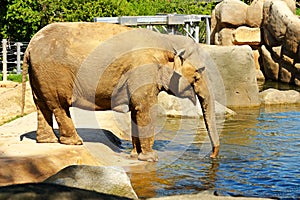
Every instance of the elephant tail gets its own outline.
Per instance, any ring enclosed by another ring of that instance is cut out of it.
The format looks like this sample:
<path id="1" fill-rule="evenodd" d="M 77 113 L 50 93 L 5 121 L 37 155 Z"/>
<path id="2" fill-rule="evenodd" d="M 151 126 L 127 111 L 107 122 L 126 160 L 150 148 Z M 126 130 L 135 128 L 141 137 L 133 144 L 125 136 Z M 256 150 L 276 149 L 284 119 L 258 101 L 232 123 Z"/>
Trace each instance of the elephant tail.
<path id="1" fill-rule="evenodd" d="M 29 50 L 29 48 L 27 48 L 24 55 L 22 69 L 22 91 L 21 108 L 21 116 L 24 116 L 25 104 L 26 88 L 26 81 L 27 73 L 30 61 Z"/>

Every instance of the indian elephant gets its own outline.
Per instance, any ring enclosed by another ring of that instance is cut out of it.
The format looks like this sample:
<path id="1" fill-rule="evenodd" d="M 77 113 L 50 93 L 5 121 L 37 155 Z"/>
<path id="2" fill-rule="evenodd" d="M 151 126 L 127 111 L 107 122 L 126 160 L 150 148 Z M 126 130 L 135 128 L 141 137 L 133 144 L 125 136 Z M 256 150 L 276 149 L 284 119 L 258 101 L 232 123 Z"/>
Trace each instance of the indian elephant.
<path id="1" fill-rule="evenodd" d="M 49 143 L 58 142 L 71 145 L 79 145 L 84 143 L 77 133 L 71 118 L 69 108 L 73 106 L 89 110 L 113 110 L 121 112 L 131 111 L 132 125 L 132 141 L 133 147 L 132 156 L 136 156 L 139 160 L 150 161 L 158 161 L 157 154 L 152 148 L 154 141 L 154 121 L 152 116 L 157 100 L 158 93 L 163 90 L 180 97 L 188 98 L 195 103 L 199 98 L 204 115 L 204 120 L 212 145 L 212 158 L 217 157 L 219 150 L 219 139 L 216 128 L 214 104 L 213 96 L 209 90 L 205 66 L 200 64 L 199 47 L 192 39 L 182 36 L 166 35 L 143 29 L 134 29 L 127 27 L 113 24 L 76 22 L 77 23 L 56 23 L 48 25 L 35 34 L 31 40 L 24 55 L 23 68 L 23 86 L 28 67 L 29 78 L 38 115 L 38 123 L 36 140 L 40 143 Z M 58 140 L 53 130 L 53 113 L 58 124 L 60 136 Z"/>

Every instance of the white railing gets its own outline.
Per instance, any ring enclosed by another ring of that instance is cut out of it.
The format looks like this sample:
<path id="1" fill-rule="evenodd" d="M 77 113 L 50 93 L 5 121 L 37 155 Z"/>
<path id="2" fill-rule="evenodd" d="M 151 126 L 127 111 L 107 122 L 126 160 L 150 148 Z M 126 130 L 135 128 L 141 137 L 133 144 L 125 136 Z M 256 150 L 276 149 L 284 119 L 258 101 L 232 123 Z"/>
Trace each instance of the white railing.
<path id="1" fill-rule="evenodd" d="M 210 26 L 210 21 L 211 15 L 187 15 L 169 14 L 164 15 L 146 16 L 133 16 L 111 17 L 95 17 L 93 22 L 102 22 L 119 24 L 127 26 L 140 27 L 144 27 L 158 32 L 170 34 L 175 34 L 179 32 L 184 35 L 188 36 L 192 38 L 197 42 L 200 42 L 208 44 L 210 43 L 210 37 L 211 33 Z"/>
<path id="2" fill-rule="evenodd" d="M 2 67 L 3 81 L 7 81 L 7 78 L 8 72 L 14 72 L 18 74 L 22 73 L 21 72 L 21 67 L 23 55 L 26 48 L 28 44 L 28 42 L 10 42 L 6 39 L 2 39 L 2 56 L 0 56 L 1 59 L 2 57 Z"/>

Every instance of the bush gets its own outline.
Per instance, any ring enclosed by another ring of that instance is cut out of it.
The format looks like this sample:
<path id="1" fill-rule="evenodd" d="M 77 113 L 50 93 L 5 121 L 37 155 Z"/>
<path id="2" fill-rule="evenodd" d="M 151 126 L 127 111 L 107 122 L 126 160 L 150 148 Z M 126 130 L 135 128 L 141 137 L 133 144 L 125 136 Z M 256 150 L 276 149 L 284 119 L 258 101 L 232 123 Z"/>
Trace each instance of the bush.
<path id="1" fill-rule="evenodd" d="M 22 74 L 10 74 L 7 76 L 7 80 L 10 81 L 22 83 Z M 3 74 L 0 74 L 0 80 L 3 80 Z"/>
<path id="2" fill-rule="evenodd" d="M 0 9 L 0 34 L 4 38 L 9 38 L 14 41 L 29 41 L 34 34 L 43 27 L 50 23 L 67 21 L 71 22 L 80 21 L 93 21 L 94 17 L 109 17 L 135 15 L 154 15 L 160 13 L 195 14 L 211 14 L 212 11 L 216 3 L 212 2 L 197 1 L 191 0 L 112 0 L 97 0 L 93 1 L 85 0 L 16 0 L 12 1 L 4 0 L 7 5 Z"/>

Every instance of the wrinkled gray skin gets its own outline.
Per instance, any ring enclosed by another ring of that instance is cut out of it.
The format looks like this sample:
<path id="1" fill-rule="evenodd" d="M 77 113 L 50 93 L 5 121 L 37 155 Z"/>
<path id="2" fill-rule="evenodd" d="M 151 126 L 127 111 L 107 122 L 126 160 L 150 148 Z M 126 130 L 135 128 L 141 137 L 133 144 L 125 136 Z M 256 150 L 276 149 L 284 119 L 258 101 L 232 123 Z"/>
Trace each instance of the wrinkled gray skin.
<path id="1" fill-rule="evenodd" d="M 213 97 L 209 91 L 205 67 L 200 65 L 199 48 L 196 43 L 187 37 L 179 36 L 164 35 L 143 29 L 133 29 L 117 25 L 101 23 L 55 23 L 42 28 L 32 39 L 24 55 L 23 82 L 24 87 L 27 66 L 34 99 L 38 113 L 37 142 L 43 143 L 60 142 L 64 144 L 77 145 L 82 144 L 82 139 L 78 136 L 70 115 L 69 108 L 73 106 L 89 110 L 113 110 L 121 112 L 131 111 L 132 125 L 132 141 L 133 145 L 132 156 L 137 156 L 139 160 L 150 161 L 158 161 L 157 154 L 152 148 L 154 141 L 154 119 L 158 93 L 163 90 L 182 98 L 189 98 L 195 105 L 197 96 L 200 101 L 203 111 L 205 124 L 212 144 L 212 158 L 217 157 L 219 150 L 219 140 L 216 129 Z M 53 131 L 53 113 L 58 124 L 60 135 L 58 140 Z"/>

